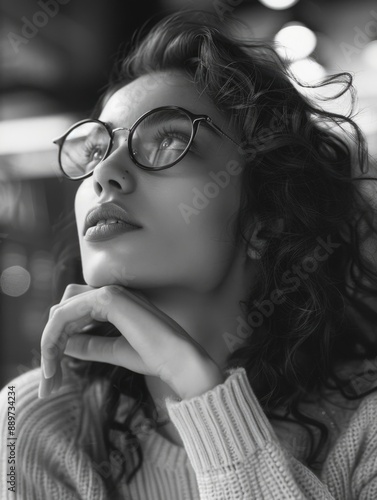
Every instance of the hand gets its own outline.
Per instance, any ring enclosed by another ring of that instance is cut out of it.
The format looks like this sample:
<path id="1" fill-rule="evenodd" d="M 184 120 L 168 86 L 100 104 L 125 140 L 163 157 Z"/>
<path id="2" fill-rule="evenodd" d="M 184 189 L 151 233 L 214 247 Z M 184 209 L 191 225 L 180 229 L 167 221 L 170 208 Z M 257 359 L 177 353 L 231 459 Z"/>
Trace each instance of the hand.
<path id="1" fill-rule="evenodd" d="M 48 322 L 43 332 L 41 342 L 41 352 L 42 376 L 40 388 L 40 397 L 44 397 L 60 387 L 62 376 L 60 362 L 64 353 L 80 359 L 103 362 L 127 368 L 135 372 L 158 377 L 169 385 L 182 398 L 191 397 L 211 388 L 224 379 L 218 366 L 201 345 L 194 340 L 180 325 L 150 302 L 142 292 L 115 285 L 94 288 L 88 285 L 70 284 L 66 289 L 61 302 L 51 308 Z M 81 332 L 99 322 L 110 322 L 120 331 L 121 337 L 100 337 Z"/>

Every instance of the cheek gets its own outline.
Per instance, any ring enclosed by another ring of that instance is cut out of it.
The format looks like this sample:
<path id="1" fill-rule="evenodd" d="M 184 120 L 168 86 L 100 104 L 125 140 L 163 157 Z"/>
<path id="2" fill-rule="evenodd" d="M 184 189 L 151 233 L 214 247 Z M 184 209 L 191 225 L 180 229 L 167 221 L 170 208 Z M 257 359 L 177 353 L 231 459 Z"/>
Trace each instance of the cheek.
<path id="1" fill-rule="evenodd" d="M 182 247 L 186 246 L 187 250 L 182 249 L 186 254 L 196 249 L 205 251 L 205 246 L 212 249 L 224 243 L 232 243 L 234 220 L 237 216 L 240 202 L 242 165 L 238 157 L 234 157 L 231 151 L 223 154 L 221 158 L 217 155 L 208 160 L 183 161 L 173 169 L 161 172 L 162 176 L 149 193 L 153 197 L 148 199 L 150 213 L 155 212 L 158 219 L 157 229 L 173 247 L 178 245 Z M 166 175 L 165 182 L 161 182 L 164 175 Z"/>
<path id="2" fill-rule="evenodd" d="M 192 211 L 189 220 L 185 218 L 196 234 L 201 239 L 202 244 L 220 253 L 231 251 L 233 244 L 233 229 L 235 220 L 238 212 L 240 196 L 238 186 L 231 183 L 227 186 L 222 188 L 214 183 L 210 184 L 206 183 L 201 190 L 196 191 L 195 196 L 192 200 Z"/>
<path id="3" fill-rule="evenodd" d="M 146 233 L 145 244 L 138 252 L 138 264 L 134 267 L 147 275 L 149 280 L 160 283 L 173 283 L 187 286 L 198 291 L 210 290 L 219 285 L 235 258 L 238 250 L 235 245 L 232 231 L 238 212 L 240 195 L 239 186 L 235 181 L 227 186 L 214 191 L 216 196 L 209 197 L 204 193 L 211 194 L 210 190 L 202 191 L 209 179 L 197 181 L 188 186 L 181 181 L 176 183 L 169 183 L 169 189 L 159 190 L 157 198 L 157 190 L 152 198 L 147 199 L 151 217 L 151 224 Z"/>
<path id="4" fill-rule="evenodd" d="M 93 203 L 93 192 L 84 181 L 78 188 L 75 199 L 75 211 L 83 261 L 84 279 L 93 286 L 99 286 L 114 281 L 113 274 L 109 268 L 109 257 L 113 263 L 116 276 L 125 269 L 125 273 L 118 281 L 123 283 L 125 275 L 128 283 L 130 271 L 136 277 L 132 283 L 139 286 L 166 283 L 185 283 L 190 286 L 202 289 L 209 288 L 217 284 L 235 256 L 235 249 L 232 231 L 239 207 L 241 182 L 239 176 L 229 175 L 229 180 L 211 177 L 208 170 L 204 175 L 203 168 L 194 172 L 192 176 L 187 177 L 187 170 L 182 171 L 178 168 L 167 172 L 155 179 L 150 177 L 139 183 L 137 196 L 130 198 L 125 195 L 124 201 L 130 205 L 145 223 L 145 230 L 132 245 L 121 244 L 108 247 L 102 252 L 94 252 L 90 249 L 85 249 L 81 235 L 87 210 Z"/>
<path id="5" fill-rule="evenodd" d="M 158 212 L 159 224 L 155 227 L 173 247 L 179 245 L 186 248 L 185 254 L 194 251 L 204 251 L 206 247 L 221 247 L 224 243 L 229 246 L 232 241 L 232 230 L 235 218 L 238 212 L 240 200 L 240 181 L 236 178 L 228 178 L 228 182 L 218 183 L 207 175 L 182 182 L 170 183 L 169 188 L 160 193 L 160 200 Z M 197 253 L 196 258 L 201 258 Z"/>

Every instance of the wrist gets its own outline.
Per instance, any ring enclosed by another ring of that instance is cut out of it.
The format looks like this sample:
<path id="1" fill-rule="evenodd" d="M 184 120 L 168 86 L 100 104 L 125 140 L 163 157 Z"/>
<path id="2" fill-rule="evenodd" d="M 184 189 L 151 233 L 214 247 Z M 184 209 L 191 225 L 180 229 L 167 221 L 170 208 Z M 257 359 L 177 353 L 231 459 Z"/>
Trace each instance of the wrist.
<path id="1" fill-rule="evenodd" d="M 191 365 L 190 369 L 187 370 L 183 377 L 177 380 L 176 391 L 181 399 L 189 399 L 203 394 L 204 393 L 225 382 L 226 377 L 219 367 L 214 361 L 208 360 L 205 361 L 201 360 L 195 360 Z"/>

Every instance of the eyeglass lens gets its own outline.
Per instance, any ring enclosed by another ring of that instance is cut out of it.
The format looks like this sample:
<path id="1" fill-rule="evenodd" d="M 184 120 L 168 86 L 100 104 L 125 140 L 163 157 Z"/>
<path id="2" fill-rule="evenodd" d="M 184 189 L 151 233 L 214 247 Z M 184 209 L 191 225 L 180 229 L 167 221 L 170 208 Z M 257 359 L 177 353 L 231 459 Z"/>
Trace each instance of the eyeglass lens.
<path id="1" fill-rule="evenodd" d="M 149 114 L 140 121 L 129 138 L 134 157 L 138 163 L 147 168 L 154 168 L 163 167 L 175 162 L 187 149 L 193 130 L 192 123 L 187 114 L 179 110 L 164 109 Z M 62 146 L 60 159 L 62 168 L 67 175 L 73 178 L 82 176 L 92 171 L 95 167 L 105 156 L 110 146 L 110 136 L 105 126 L 96 122 L 87 122 L 74 128 L 67 136 Z"/>

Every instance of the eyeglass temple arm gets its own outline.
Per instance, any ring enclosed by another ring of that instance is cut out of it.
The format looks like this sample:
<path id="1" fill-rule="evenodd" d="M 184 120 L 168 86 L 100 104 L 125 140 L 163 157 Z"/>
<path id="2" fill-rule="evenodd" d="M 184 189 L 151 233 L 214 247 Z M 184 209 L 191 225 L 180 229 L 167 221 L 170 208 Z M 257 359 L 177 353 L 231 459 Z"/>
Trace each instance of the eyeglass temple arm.
<path id="1" fill-rule="evenodd" d="M 67 134 L 64 134 L 52 140 L 53 143 L 58 145 L 59 146 L 61 145 L 64 140 L 64 139 Z"/>
<path id="2" fill-rule="evenodd" d="M 220 133 L 224 136 L 226 137 L 236 145 L 239 147 L 242 147 L 228 135 L 224 132 L 214 123 L 210 117 L 206 117 L 205 119 L 207 123 L 208 123 Z"/>
<path id="3" fill-rule="evenodd" d="M 58 137 L 58 138 L 53 139 L 52 141 L 54 144 L 61 145 L 66 135 L 67 134 L 63 134 L 63 135 Z M 125 127 L 119 127 L 112 130 L 112 133 L 114 133 L 120 130 L 129 130 L 129 128 Z"/>

